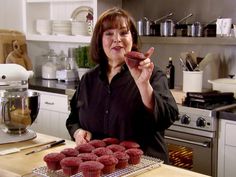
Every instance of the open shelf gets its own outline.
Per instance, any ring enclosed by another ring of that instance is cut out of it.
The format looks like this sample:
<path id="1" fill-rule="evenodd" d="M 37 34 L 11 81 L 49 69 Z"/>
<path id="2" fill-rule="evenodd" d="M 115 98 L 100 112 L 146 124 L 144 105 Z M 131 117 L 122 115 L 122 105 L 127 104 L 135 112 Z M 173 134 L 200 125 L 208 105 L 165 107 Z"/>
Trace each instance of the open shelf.
<path id="1" fill-rule="evenodd" d="M 165 37 L 147 36 L 141 36 L 141 41 L 142 43 L 157 44 L 177 44 L 184 45 L 188 44 L 197 45 L 236 45 L 236 38 L 234 37 Z"/>
<path id="2" fill-rule="evenodd" d="M 54 42 L 58 42 L 75 43 L 90 43 L 91 37 L 92 36 L 81 36 L 83 35 L 79 36 L 80 35 L 75 36 L 63 35 L 42 35 L 32 34 L 28 34 L 30 35 L 26 35 L 26 40 L 31 41 L 39 41 Z"/>
<path id="3" fill-rule="evenodd" d="M 26 40 L 31 41 L 55 42 L 74 43 L 90 43 L 91 37 L 92 36 L 75 35 L 77 36 L 69 35 L 64 35 L 62 32 L 62 35 L 50 35 L 49 33 L 46 35 L 40 35 L 36 30 L 36 22 L 38 19 L 51 20 L 49 21 L 58 20 L 71 20 L 72 16 L 73 13 L 81 7 L 81 8 L 86 7 L 91 8 L 93 11 L 93 23 L 95 23 L 97 19 L 97 0 L 26 0 L 24 4 L 23 12 L 24 16 L 23 21 L 23 30 L 26 34 Z"/>

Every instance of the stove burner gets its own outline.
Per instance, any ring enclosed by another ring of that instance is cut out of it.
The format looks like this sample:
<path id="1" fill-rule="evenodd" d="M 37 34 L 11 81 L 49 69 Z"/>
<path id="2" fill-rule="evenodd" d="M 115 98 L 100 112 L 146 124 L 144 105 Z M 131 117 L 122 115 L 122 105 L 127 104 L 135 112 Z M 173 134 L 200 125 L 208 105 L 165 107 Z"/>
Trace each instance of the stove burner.
<path id="1" fill-rule="evenodd" d="M 236 103 L 236 99 L 234 97 L 234 93 L 230 92 L 224 92 L 212 91 L 210 92 L 188 92 L 184 102 L 183 101 L 183 106 L 191 107 L 195 108 L 211 110 L 224 106 Z"/>

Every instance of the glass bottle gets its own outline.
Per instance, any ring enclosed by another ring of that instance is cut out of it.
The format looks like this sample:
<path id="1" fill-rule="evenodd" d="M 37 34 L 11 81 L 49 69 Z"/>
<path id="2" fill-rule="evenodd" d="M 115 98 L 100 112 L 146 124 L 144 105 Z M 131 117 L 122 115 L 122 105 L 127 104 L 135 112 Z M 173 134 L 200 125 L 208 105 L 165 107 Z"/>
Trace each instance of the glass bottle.
<path id="1" fill-rule="evenodd" d="M 175 81 L 175 68 L 172 62 L 172 57 L 169 57 L 169 61 L 167 66 L 166 67 L 166 77 L 167 75 L 169 89 L 174 89 Z"/>

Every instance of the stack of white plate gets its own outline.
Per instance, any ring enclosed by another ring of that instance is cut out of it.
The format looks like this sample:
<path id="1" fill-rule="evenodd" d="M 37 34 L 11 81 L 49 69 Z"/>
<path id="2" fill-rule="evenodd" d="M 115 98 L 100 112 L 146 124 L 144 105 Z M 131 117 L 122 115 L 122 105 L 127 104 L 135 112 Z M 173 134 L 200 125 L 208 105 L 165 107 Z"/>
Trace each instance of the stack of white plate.
<path id="1" fill-rule="evenodd" d="M 72 21 L 72 28 L 71 26 L 72 35 L 88 35 L 88 23 L 84 21 Z"/>
<path id="2" fill-rule="evenodd" d="M 50 20 L 42 19 L 37 19 L 36 22 L 36 32 L 42 35 L 46 35 L 51 34 L 51 22 Z"/>
<path id="3" fill-rule="evenodd" d="M 52 25 L 52 34 L 55 35 L 71 35 L 71 21 L 69 20 L 53 20 Z"/>

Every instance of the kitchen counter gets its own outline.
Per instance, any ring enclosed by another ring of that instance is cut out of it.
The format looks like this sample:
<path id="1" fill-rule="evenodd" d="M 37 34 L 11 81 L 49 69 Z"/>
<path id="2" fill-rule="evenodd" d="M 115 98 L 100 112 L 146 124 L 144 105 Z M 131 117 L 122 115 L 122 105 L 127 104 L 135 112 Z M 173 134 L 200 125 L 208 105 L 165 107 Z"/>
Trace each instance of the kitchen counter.
<path id="1" fill-rule="evenodd" d="M 31 148 L 32 149 L 23 150 L 20 152 L 3 156 L 0 156 L 0 172 L 1 176 L 8 177 L 22 177 L 20 176 L 29 177 L 36 177 L 32 173 L 32 169 L 43 166 L 45 166 L 43 159 L 45 155 L 51 152 L 57 152 L 65 148 L 70 147 L 75 147 L 75 143 L 67 139 L 65 145 L 60 145 L 56 147 L 33 154 L 29 155 L 24 154 L 28 152 L 39 147 Z M 161 166 L 153 169 L 147 172 L 137 175 L 139 177 L 151 177 L 155 176 L 162 177 L 207 177 L 204 175 L 190 171 L 175 167 L 169 165 L 161 164 Z M 6 149 L 14 147 L 19 147 L 26 146 L 39 143 L 42 143 L 54 140 L 60 140 L 55 137 L 37 133 L 37 137 L 35 139 L 22 142 L 6 144 L 0 146 L 0 150 Z"/>
<path id="2" fill-rule="evenodd" d="M 223 119 L 227 120 L 236 121 L 236 103 L 232 105 L 232 107 L 223 111 L 220 111 L 218 117 L 220 118 L 218 119 Z"/>
<path id="3" fill-rule="evenodd" d="M 56 80 L 51 80 L 39 78 L 33 78 L 29 80 L 29 89 L 43 91 L 57 93 L 62 94 L 66 94 L 66 90 L 75 90 L 77 86 L 79 81 L 76 81 L 64 82 Z"/>
<path id="4" fill-rule="evenodd" d="M 51 80 L 39 78 L 34 78 L 29 80 L 29 89 L 43 91 L 56 93 L 63 94 L 67 94 L 67 91 L 71 91 L 74 92 L 79 82 L 80 81 L 65 82 L 61 82 L 57 80 Z M 181 88 L 174 88 L 176 89 L 171 89 L 171 91 L 178 104 L 182 104 L 183 101 L 186 95 L 182 90 Z"/>

